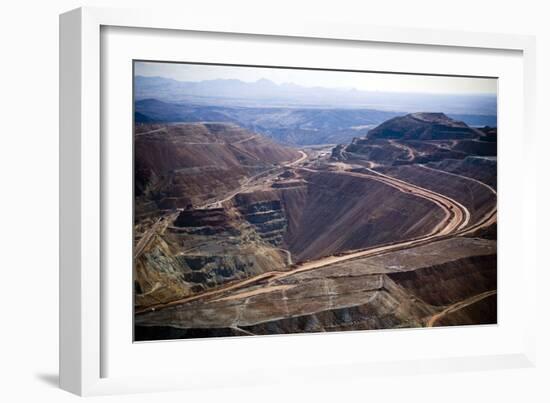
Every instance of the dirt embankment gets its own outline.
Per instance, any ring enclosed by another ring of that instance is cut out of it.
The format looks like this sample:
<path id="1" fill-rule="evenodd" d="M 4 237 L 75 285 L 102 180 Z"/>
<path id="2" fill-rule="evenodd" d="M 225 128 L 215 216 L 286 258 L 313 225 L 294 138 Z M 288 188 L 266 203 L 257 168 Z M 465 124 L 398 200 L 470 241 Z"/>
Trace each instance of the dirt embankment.
<path id="1" fill-rule="evenodd" d="M 483 184 L 471 179 L 457 176 L 452 174 L 415 165 L 407 165 L 409 166 L 389 167 L 380 167 L 375 169 L 387 175 L 388 175 L 434 191 L 445 195 L 457 201 L 462 204 L 470 211 L 472 222 L 476 222 L 482 218 L 496 207 L 496 193 L 492 190 Z"/>
<path id="2" fill-rule="evenodd" d="M 412 295 L 431 305 L 442 306 L 458 302 L 472 295 L 476 295 L 488 290 L 496 290 L 496 269 L 497 263 L 495 254 L 490 255 L 467 257 L 417 269 L 413 271 L 404 271 L 387 274 L 391 279 Z"/>
<path id="3" fill-rule="evenodd" d="M 298 262 L 390 242 L 395 242 L 427 234 L 445 218 L 445 212 L 432 202 L 371 179 L 327 172 L 302 172 L 306 185 L 298 187 L 241 194 L 234 200 L 250 222 L 268 235 L 276 234 L 281 241 L 278 245 L 288 249 L 292 254 L 294 262 Z"/>
<path id="4" fill-rule="evenodd" d="M 428 164 L 428 166 L 437 169 L 478 180 L 497 190 L 497 162 L 495 158 L 476 157 L 472 156 L 464 159 L 449 159 L 434 163 Z"/>
<path id="5" fill-rule="evenodd" d="M 485 292 L 493 292 L 496 275 L 496 245 L 494 241 L 464 238 L 456 238 L 436 242 L 432 244 L 329 266 L 280 278 L 266 279 L 261 283 L 215 295 L 208 299 L 202 299 L 152 312 L 146 312 L 136 317 L 139 334 L 145 339 L 155 337 L 180 338 L 225 335 L 276 334 L 302 332 L 317 332 L 426 326 L 434 316 L 444 312 L 434 325 L 443 325 L 449 321 L 465 323 L 495 323 L 486 303 L 468 303 L 468 299 Z M 461 305 L 452 305 L 467 300 Z"/>
<path id="6" fill-rule="evenodd" d="M 433 316 L 428 322 L 428 326 L 445 326 L 494 324 L 497 323 L 497 298 L 496 289 L 476 295 L 451 306 L 444 311 Z"/>

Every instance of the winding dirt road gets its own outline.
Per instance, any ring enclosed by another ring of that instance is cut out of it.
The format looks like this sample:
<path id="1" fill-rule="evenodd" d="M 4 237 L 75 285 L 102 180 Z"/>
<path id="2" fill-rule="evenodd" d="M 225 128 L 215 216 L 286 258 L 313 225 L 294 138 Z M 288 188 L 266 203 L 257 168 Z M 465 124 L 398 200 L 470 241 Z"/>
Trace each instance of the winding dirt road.
<path id="1" fill-rule="evenodd" d="M 407 193 L 429 200 L 437 205 L 446 212 L 445 218 L 429 233 L 423 236 L 404 241 L 357 250 L 336 256 L 329 256 L 302 263 L 287 271 L 271 271 L 243 280 L 238 280 L 215 289 L 178 300 L 146 308 L 136 312 L 136 314 L 158 310 L 199 300 L 210 299 L 214 297 L 221 297 L 228 292 L 240 289 L 244 289 L 239 294 L 251 292 L 242 288 L 256 285 L 266 281 L 271 284 L 276 280 L 290 276 L 301 272 L 308 271 L 349 260 L 374 256 L 422 245 L 454 235 L 464 233 L 479 225 L 479 222 L 467 228 L 471 218 L 470 213 L 466 207 L 445 195 L 423 188 L 367 168 L 370 173 L 349 172 L 344 170 L 330 171 L 322 171 L 342 175 L 348 175 L 381 182 Z M 307 159 L 307 154 L 302 152 L 303 156 L 292 164 L 296 165 Z M 321 172 L 310 168 L 300 167 L 298 169 L 315 172 Z M 239 188 L 232 197 L 245 189 Z"/>
<path id="2" fill-rule="evenodd" d="M 490 211 L 489 211 L 476 223 L 460 231 L 456 234 L 461 236 L 471 234 L 481 229 L 486 228 L 495 223 L 497 219 L 497 204 L 495 203 Z M 486 188 L 496 196 L 497 194 L 496 190 L 487 184 L 474 178 L 441 170 L 423 165 L 419 164 L 418 166 L 422 168 L 457 177 L 476 183 Z"/>
<path id="3" fill-rule="evenodd" d="M 414 150 L 410 147 L 404 144 L 400 143 L 395 140 L 389 140 L 389 143 L 394 146 L 403 150 L 407 153 L 407 160 L 410 161 L 414 160 L 415 156 Z"/>
<path id="4" fill-rule="evenodd" d="M 212 201 L 206 203 L 206 204 L 196 207 L 199 209 L 203 209 L 220 208 L 224 202 L 226 202 L 230 200 L 238 194 L 246 191 L 257 180 L 261 178 L 267 179 L 267 177 L 283 169 L 292 167 L 297 165 L 307 159 L 308 155 L 304 151 L 299 150 L 301 156 L 297 159 L 293 161 L 284 163 L 280 166 L 277 166 L 261 172 L 245 180 L 241 186 L 233 190 L 227 194 L 221 199 L 212 202 Z"/>

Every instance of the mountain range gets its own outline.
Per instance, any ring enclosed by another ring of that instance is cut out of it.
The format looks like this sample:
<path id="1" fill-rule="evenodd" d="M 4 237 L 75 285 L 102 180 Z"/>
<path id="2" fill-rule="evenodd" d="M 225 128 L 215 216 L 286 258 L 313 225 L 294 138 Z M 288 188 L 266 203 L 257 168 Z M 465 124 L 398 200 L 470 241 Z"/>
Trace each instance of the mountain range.
<path id="1" fill-rule="evenodd" d="M 363 108 L 397 112 L 438 111 L 449 114 L 496 115 L 497 109 L 496 96 L 481 94 L 444 94 L 400 92 L 363 91 L 355 89 L 316 87 L 306 87 L 291 83 L 278 84 L 266 79 L 261 79 L 254 82 L 247 82 L 235 79 L 224 79 L 206 80 L 197 82 L 176 80 L 164 77 L 142 76 L 137 75 L 134 80 L 134 95 L 136 101 L 151 98 L 170 103 L 184 103 L 202 105 L 236 106 L 247 107 L 296 107 L 319 108 Z"/>

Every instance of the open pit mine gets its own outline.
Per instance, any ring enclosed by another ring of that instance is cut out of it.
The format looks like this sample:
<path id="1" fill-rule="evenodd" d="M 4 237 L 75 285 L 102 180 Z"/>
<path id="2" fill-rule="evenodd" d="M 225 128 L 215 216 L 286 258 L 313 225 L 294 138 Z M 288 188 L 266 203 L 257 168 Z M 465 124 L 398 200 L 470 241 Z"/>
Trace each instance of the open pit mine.
<path id="1" fill-rule="evenodd" d="M 496 193 L 496 165 L 497 133 L 495 128 L 474 128 L 439 113 L 416 113 L 392 118 L 346 144 L 298 148 L 278 144 L 267 137 L 231 123 L 135 124 L 134 322 L 135 341 L 192 338 L 486 324 L 497 322 Z"/>

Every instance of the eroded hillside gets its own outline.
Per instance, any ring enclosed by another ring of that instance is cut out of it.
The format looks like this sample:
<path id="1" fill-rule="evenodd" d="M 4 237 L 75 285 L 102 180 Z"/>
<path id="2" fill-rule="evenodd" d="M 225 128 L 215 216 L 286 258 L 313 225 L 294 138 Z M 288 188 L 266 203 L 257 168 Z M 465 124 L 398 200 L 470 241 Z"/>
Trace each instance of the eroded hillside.
<path id="1" fill-rule="evenodd" d="M 143 213 L 176 208 L 184 208 L 189 205 L 201 205 L 211 200 L 216 200 L 221 196 L 239 187 L 243 181 L 278 165 L 295 160 L 300 157 L 300 153 L 293 149 L 276 144 L 266 138 L 231 124 L 210 123 L 206 124 L 190 123 L 175 125 L 140 125 L 136 128 L 135 141 L 135 176 L 136 212 L 138 216 Z"/>
<path id="2" fill-rule="evenodd" d="M 350 330 L 485 323 L 496 322 L 496 130 L 471 128 L 442 114 L 420 113 L 389 120 L 346 146 L 294 149 L 275 144 L 263 136 L 240 128 L 232 123 L 167 125 L 147 124 L 137 125 L 136 138 L 135 306 L 136 340 Z"/>

